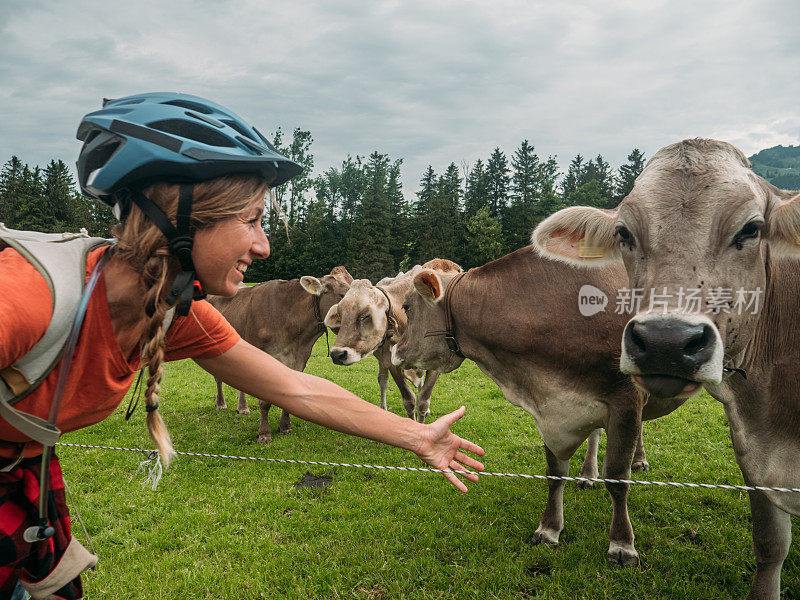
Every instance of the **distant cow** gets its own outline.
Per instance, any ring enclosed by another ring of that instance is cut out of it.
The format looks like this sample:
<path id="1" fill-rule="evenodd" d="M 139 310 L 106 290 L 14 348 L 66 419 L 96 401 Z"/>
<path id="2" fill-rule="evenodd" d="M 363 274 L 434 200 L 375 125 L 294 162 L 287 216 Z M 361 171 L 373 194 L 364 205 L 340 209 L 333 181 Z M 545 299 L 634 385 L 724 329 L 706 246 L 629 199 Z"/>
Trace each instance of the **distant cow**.
<path id="1" fill-rule="evenodd" d="M 427 371 L 423 385 L 416 396 L 410 386 L 403 371 L 391 364 L 391 348 L 394 338 L 404 331 L 407 319 L 401 308 L 405 294 L 411 288 L 413 275 L 423 267 L 417 266 L 407 273 L 400 273 L 397 277 L 382 279 L 376 287 L 367 280 L 355 280 L 344 298 L 326 314 L 325 325 L 339 330 L 336 343 L 331 349 L 331 359 L 335 364 L 350 365 L 374 354 L 379 364 L 380 406 L 387 410 L 386 398 L 388 375 L 391 374 L 400 391 L 404 406 L 409 417 L 423 423 L 429 412 L 431 394 L 439 372 Z M 435 259 L 424 264 L 448 272 L 456 273 L 461 271 L 461 267 L 447 259 Z"/>
<path id="2" fill-rule="evenodd" d="M 591 433 L 588 455 L 596 453 L 597 427 L 605 427 L 608 439 L 603 471 L 605 478 L 628 479 L 632 465 L 646 467 L 641 437 L 641 420 L 659 417 L 677 408 L 683 401 L 647 401 L 642 416 L 644 397 L 618 369 L 619 341 L 627 317 L 615 313 L 613 305 L 590 316 L 582 315 L 580 303 L 582 287 L 591 286 L 609 298 L 628 283 L 623 269 L 617 267 L 592 272 L 539 257 L 529 246 L 467 272 L 447 291 L 456 274 L 423 269 L 413 277 L 414 288 L 405 297 L 404 308 L 408 318 L 408 328 L 393 350 L 393 364 L 449 372 L 458 367 L 465 357 L 473 360 L 500 388 L 507 400 L 532 415 L 544 442 L 548 475 L 568 476 L 569 459 Z M 636 565 L 639 559 L 627 510 L 628 484 L 606 484 L 613 503 L 608 560 L 619 565 Z M 563 526 L 563 481 L 548 481 L 548 502 L 532 540 L 557 545 Z M 451 327 L 447 327 L 445 296 Z"/>
<path id="3" fill-rule="evenodd" d="M 800 386 L 797 372 L 800 361 L 800 193 L 780 190 L 753 173 L 744 154 L 728 143 L 698 138 L 667 146 L 656 153 L 636 180 L 633 190 L 614 211 L 575 206 L 552 215 L 537 228 L 533 239 L 542 252 L 567 262 L 588 265 L 625 265 L 632 290 L 639 290 L 640 298 L 622 338 L 621 368 L 641 388 L 656 396 L 690 396 L 702 386 L 724 405 L 736 458 L 748 485 L 789 488 L 800 488 Z M 756 568 L 748 599 L 779 599 L 780 573 L 791 543 L 791 514 L 800 515 L 800 493 L 750 492 Z M 592 249 L 591 258 L 580 252 L 580 247 Z"/>
<path id="4" fill-rule="evenodd" d="M 327 330 L 322 319 L 330 308 L 344 297 L 353 280 L 345 267 L 339 266 L 323 277 L 305 276 L 299 279 L 268 281 L 252 287 L 242 287 L 233 297 L 209 296 L 209 302 L 217 308 L 244 340 L 266 352 L 290 368 L 299 371 L 304 370 L 315 342 Z M 272 405 L 259 398 L 261 417 L 258 433 L 258 443 L 270 443 L 272 439 L 267 413 Z M 222 389 L 222 381 L 217 379 L 216 409 L 227 409 Z M 291 429 L 289 413 L 284 410 L 279 423 L 280 433 L 289 433 Z M 249 414 L 245 394 L 239 390 L 238 413 Z"/>

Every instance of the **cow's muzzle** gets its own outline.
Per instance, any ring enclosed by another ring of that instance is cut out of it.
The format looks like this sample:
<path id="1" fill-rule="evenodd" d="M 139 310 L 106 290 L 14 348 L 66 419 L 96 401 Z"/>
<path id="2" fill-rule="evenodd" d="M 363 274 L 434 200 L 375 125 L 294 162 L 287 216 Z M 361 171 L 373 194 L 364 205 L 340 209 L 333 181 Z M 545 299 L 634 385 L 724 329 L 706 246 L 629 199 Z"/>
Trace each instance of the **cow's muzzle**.
<path id="1" fill-rule="evenodd" d="M 702 316 L 674 315 L 642 315 L 633 318 L 627 325 L 623 334 L 621 369 L 624 373 L 633 375 L 636 383 L 650 393 L 661 398 L 689 395 L 697 391 L 702 383 L 720 383 L 722 376 L 722 344 L 718 330 L 710 320 Z"/>

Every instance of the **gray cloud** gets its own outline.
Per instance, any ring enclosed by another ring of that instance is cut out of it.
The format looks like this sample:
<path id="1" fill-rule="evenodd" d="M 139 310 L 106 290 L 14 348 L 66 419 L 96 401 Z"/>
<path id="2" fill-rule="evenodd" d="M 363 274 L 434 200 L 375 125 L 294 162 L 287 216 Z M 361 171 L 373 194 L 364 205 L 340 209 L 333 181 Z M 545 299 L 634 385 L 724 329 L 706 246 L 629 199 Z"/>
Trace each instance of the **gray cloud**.
<path id="1" fill-rule="evenodd" d="M 26 163 L 43 164 L 56 157 L 71 163 L 79 150 L 73 134 L 81 115 L 98 107 L 102 98 L 160 89 L 197 93 L 229 106 L 265 131 L 302 127 L 313 131 L 317 172 L 339 164 L 348 153 L 366 155 L 375 149 L 403 159 L 406 188 L 412 191 L 428 163 L 440 172 L 450 163 L 486 158 L 496 145 L 511 154 L 522 139 L 530 139 L 541 156 L 556 155 L 564 167 L 575 154 L 603 155 L 616 167 L 634 146 L 651 156 L 659 147 L 688 136 L 716 136 L 739 145 L 748 154 L 767 146 L 800 142 L 800 112 L 797 108 L 800 43 L 793 30 L 800 21 L 800 5 L 792 0 L 771 0 L 759 3 L 683 0 L 641 3 L 622 0 L 599 2 L 383 2 L 321 1 L 289 4 L 251 0 L 234 2 L 76 1 L 67 3 L 8 1 L 0 6 L 0 161 L 17 153 Z"/>

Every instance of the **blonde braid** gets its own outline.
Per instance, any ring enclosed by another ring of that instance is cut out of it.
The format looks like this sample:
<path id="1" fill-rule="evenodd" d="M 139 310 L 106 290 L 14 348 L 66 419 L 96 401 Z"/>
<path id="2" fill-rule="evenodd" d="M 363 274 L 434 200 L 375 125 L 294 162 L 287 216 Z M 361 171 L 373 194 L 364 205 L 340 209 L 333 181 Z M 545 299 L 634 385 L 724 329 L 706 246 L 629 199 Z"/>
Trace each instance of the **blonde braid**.
<path id="1" fill-rule="evenodd" d="M 149 375 L 145 392 L 148 430 L 161 456 L 166 468 L 169 464 L 174 452 L 169 433 L 158 411 L 158 397 L 163 370 L 165 339 L 163 323 L 168 307 L 161 297 L 169 269 L 169 254 L 163 250 L 155 256 L 149 259 L 145 265 L 143 279 L 147 284 L 145 298 L 145 311 L 149 319 L 143 339 L 143 360 L 147 365 Z"/>

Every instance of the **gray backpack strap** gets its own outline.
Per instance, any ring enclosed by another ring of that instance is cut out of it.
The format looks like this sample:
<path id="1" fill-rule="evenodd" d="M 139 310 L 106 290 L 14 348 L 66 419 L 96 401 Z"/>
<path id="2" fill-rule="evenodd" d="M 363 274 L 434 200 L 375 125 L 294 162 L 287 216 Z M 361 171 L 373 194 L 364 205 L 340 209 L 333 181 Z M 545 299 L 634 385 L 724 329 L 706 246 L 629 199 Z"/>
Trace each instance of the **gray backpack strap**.
<path id="1" fill-rule="evenodd" d="M 91 238 L 84 234 L 42 234 L 35 232 L 17 232 L 0 225 L 0 241 L 15 249 L 35 267 L 48 284 L 53 302 L 53 313 L 46 332 L 31 350 L 14 364 L 0 371 L 0 414 L 7 422 L 33 439 L 47 445 L 52 445 L 58 438 L 59 432 L 42 419 L 17 410 L 10 406 L 34 391 L 56 366 L 61 357 L 84 286 L 86 259 L 88 252 L 110 242 L 102 238 Z"/>

